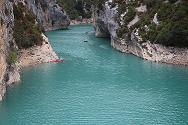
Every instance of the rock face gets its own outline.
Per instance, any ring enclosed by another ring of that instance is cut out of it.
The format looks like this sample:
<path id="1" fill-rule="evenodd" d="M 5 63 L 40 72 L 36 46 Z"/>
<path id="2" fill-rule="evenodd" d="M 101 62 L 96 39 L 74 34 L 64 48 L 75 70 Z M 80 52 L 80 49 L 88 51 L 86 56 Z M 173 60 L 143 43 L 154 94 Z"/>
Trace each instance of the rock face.
<path id="1" fill-rule="evenodd" d="M 48 61 L 52 60 L 57 59 L 59 58 L 53 50 L 49 42 L 48 43 L 48 38 L 43 35 L 45 34 L 42 34 L 43 38 L 43 45 L 41 46 L 37 46 L 30 48 L 26 50 L 18 50 L 18 48 L 14 40 L 13 35 L 14 19 L 13 8 L 13 4 L 18 4 L 18 2 L 21 2 L 36 15 L 36 21 L 42 26 L 45 31 L 50 30 L 61 29 L 66 28 L 68 27 L 70 22 L 68 17 L 64 11 L 56 4 L 56 0 L 1 0 L 0 3 L 0 101 L 2 100 L 4 95 L 6 91 L 6 87 L 16 82 L 20 81 L 20 78 L 19 69 L 25 66 L 48 62 Z M 17 62 L 12 64 L 9 64 L 7 59 L 12 49 L 14 49 L 17 55 Z"/>
<path id="2" fill-rule="evenodd" d="M 107 37 L 109 32 L 111 39 L 111 45 L 118 50 L 122 52 L 129 53 L 137 56 L 147 60 L 164 63 L 182 65 L 188 65 L 188 49 L 184 48 L 168 47 L 166 47 L 162 45 L 157 44 L 153 44 L 149 41 L 142 43 L 137 35 L 137 33 L 132 32 L 130 38 L 127 37 L 128 33 L 127 35 L 126 33 L 124 38 L 120 38 L 117 36 L 117 32 L 116 32 L 119 26 L 115 19 L 117 15 L 117 12 L 116 7 L 112 8 L 107 4 L 104 4 L 104 6 L 102 10 L 98 10 L 97 8 L 94 9 L 93 16 L 96 37 Z M 136 8 L 140 10 L 146 11 L 145 6 L 142 6 L 142 8 Z M 135 20 L 136 19 L 132 20 L 129 24 Z"/>
<path id="3" fill-rule="evenodd" d="M 95 8 L 93 12 L 93 22 L 95 30 L 95 33 L 96 37 L 110 37 L 108 36 L 115 37 L 116 35 L 116 29 L 118 28 L 118 24 L 115 22 L 114 17 L 117 16 L 117 12 L 116 8 L 111 8 L 111 9 L 106 5 L 105 4 L 104 10 L 99 10 Z"/>
<path id="4" fill-rule="evenodd" d="M 183 65 L 188 65 L 188 49 L 178 48 L 171 47 L 167 47 L 157 44 L 153 44 L 149 42 L 150 41 L 140 44 L 134 35 L 133 33 L 132 36 L 131 41 L 127 41 L 124 39 L 113 39 L 111 43 L 112 46 L 118 50 L 122 52 L 129 53 L 135 55 L 144 59 L 156 62 L 166 63 L 170 64 Z"/>
<path id="5" fill-rule="evenodd" d="M 7 63 L 7 59 L 8 53 L 11 47 L 16 47 L 16 45 L 13 39 L 13 28 L 12 30 L 14 23 L 13 25 L 14 20 L 13 11 L 13 5 L 11 2 L 7 1 L 1 1 L 0 6 L 0 16 L 1 20 L 0 31 L 0 100 L 2 100 L 4 93 L 5 95 L 7 83 L 11 83 L 16 82 L 20 80 L 20 76 L 17 69 L 16 69 L 14 64 L 12 65 L 8 65 Z"/>
<path id="6" fill-rule="evenodd" d="M 15 0 L 18 2 L 23 1 L 23 2 L 27 7 L 28 8 L 36 15 L 37 19 L 37 20 L 43 27 L 45 31 L 59 29 L 63 29 L 68 27 L 70 23 L 70 21 L 64 10 L 57 4 L 56 5 L 56 0 L 24 0 L 26 1 L 20 0 Z"/>

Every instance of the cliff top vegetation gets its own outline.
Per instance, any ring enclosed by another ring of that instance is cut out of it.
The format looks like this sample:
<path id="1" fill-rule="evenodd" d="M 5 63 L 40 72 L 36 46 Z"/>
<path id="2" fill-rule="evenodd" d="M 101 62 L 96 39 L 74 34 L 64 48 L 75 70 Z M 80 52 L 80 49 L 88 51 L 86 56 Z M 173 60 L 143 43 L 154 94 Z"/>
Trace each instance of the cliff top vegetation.
<path id="1" fill-rule="evenodd" d="M 119 16 L 118 16 L 117 20 L 120 26 L 118 30 L 118 36 L 123 38 L 125 33 L 137 32 L 137 33 L 142 39 L 141 43 L 142 42 L 146 42 L 148 40 L 154 43 L 162 44 L 166 46 L 188 47 L 188 1 L 186 0 L 168 0 L 170 1 L 162 0 L 138 0 L 130 1 L 127 3 L 123 0 L 114 0 L 113 2 L 118 5 L 118 12 Z M 139 19 L 135 24 L 128 28 L 128 24 L 134 19 L 136 15 L 140 18 Z M 147 11 L 143 12 L 138 10 L 138 8 L 142 6 L 142 7 L 146 6 Z"/>
<path id="2" fill-rule="evenodd" d="M 19 48 L 27 48 L 31 47 L 35 45 L 41 45 L 43 40 L 41 35 L 42 33 L 42 31 L 39 25 L 36 21 L 36 18 L 32 12 L 25 7 L 22 3 L 18 3 L 18 5 L 14 4 L 14 18 L 15 16 L 14 25 L 14 29 L 13 27 L 14 32 L 13 35 L 17 44 Z"/>

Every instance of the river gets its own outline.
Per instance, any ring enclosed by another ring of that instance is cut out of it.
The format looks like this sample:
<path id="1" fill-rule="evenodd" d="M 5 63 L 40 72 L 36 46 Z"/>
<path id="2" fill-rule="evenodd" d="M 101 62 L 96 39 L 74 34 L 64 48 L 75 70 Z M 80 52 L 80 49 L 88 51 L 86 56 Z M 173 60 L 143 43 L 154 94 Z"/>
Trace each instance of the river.
<path id="1" fill-rule="evenodd" d="M 9 88 L 4 101 L 0 103 L 0 125 L 33 125 L 37 124 L 42 125 L 120 125 L 152 125 L 156 124 L 167 125 L 188 125 L 188 68 L 183 66 L 178 66 L 154 63 L 155 62 L 146 61 L 132 55 L 121 53 L 117 51 L 110 46 L 110 40 L 102 38 L 95 38 L 93 27 L 90 25 L 78 25 L 76 26 L 72 26 L 67 30 L 59 30 L 47 32 L 47 35 L 54 49 L 61 58 L 65 60 L 63 63 L 53 63 L 43 64 L 26 68 L 22 72 L 21 78 L 22 82 Z"/>

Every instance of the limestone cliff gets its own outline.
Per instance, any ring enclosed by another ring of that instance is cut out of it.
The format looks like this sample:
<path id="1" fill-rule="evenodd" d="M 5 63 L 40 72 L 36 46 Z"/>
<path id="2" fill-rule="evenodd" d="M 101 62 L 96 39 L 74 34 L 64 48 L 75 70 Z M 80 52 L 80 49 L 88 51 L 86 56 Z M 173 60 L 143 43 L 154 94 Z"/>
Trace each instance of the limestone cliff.
<path id="1" fill-rule="evenodd" d="M 14 24 L 13 23 L 14 18 L 13 13 L 13 7 L 11 2 L 7 1 L 1 1 L 0 10 L 0 17 L 1 21 L 0 30 L 0 100 L 2 100 L 3 96 L 4 95 L 6 91 L 6 87 L 7 83 L 15 82 L 19 80 L 20 78 L 17 68 L 14 67 L 16 67 L 14 64 L 10 65 L 7 64 L 7 57 L 9 54 L 10 48 L 16 48 L 16 45 L 13 39 L 13 29 L 12 29 Z M 12 77 L 13 75 L 14 77 L 14 78 Z"/>
<path id="2" fill-rule="evenodd" d="M 36 15 L 37 19 L 37 20 L 43 27 L 45 31 L 49 30 L 62 29 L 69 27 L 70 21 L 66 13 L 56 2 L 56 0 L 15 0 L 14 3 L 22 2 L 22 3 Z"/>
<path id="3" fill-rule="evenodd" d="M 116 9 L 118 8 L 111 8 L 106 4 L 105 4 L 103 9 L 101 10 L 95 7 L 93 10 L 93 21 L 94 27 L 96 32 L 95 33 L 96 37 L 106 37 L 111 36 L 112 38 L 112 39 L 117 36 L 116 33 L 117 27 L 118 29 L 118 23 L 115 21 L 115 17 L 119 15 L 117 15 L 117 11 Z"/>
<path id="4" fill-rule="evenodd" d="M 138 2 L 138 3 L 137 7 L 133 8 L 137 11 L 136 12 L 132 14 L 135 14 L 135 16 L 130 14 L 127 17 L 126 14 L 128 13 L 128 9 L 126 9 L 126 5 L 129 9 L 131 7 L 127 4 L 132 1 L 126 1 L 124 9 L 126 11 L 122 13 L 118 12 L 120 11 L 118 4 L 112 4 L 112 0 L 111 2 L 110 0 L 102 4 L 103 8 L 95 8 L 93 13 L 95 32 L 96 37 L 105 37 L 109 35 L 110 33 L 111 41 L 111 45 L 118 50 L 122 52 L 133 54 L 147 60 L 158 62 L 173 64 L 184 65 L 188 65 L 188 49 L 186 48 L 173 47 L 165 46 L 161 44 L 151 42 L 150 40 L 146 40 L 144 41 L 141 35 L 139 30 L 143 28 L 142 27 L 134 28 L 139 25 L 137 23 L 141 20 L 139 16 L 137 15 L 136 14 L 143 15 L 147 12 L 147 8 L 145 4 L 139 3 L 139 0 L 133 2 Z M 156 12 L 153 16 L 153 20 L 149 21 L 154 25 L 158 26 L 159 23 Z M 149 30 L 147 25 L 144 25 L 143 29 L 146 34 L 148 30 Z M 120 29 L 122 35 L 121 38 L 118 34 L 118 30 Z M 124 24 L 123 20 L 130 20 Z M 179 1 L 174 4 L 178 4 L 181 2 Z M 131 5 L 135 5 L 132 2 Z M 129 12 L 131 12 L 130 9 Z"/>
<path id="5" fill-rule="evenodd" d="M 33 12 L 33 13 L 36 17 L 36 23 L 40 25 L 45 31 L 50 30 L 66 28 L 69 26 L 69 19 L 66 15 L 62 8 L 61 8 L 56 4 L 56 0 L 1 0 L 0 3 L 0 100 L 2 100 L 4 95 L 6 91 L 6 87 L 11 84 L 20 81 L 20 77 L 19 70 L 22 67 L 34 64 L 48 62 L 49 60 L 58 59 L 57 55 L 56 54 L 51 47 L 50 43 L 48 41 L 47 37 L 44 36 L 44 34 L 41 34 L 43 39 L 40 46 L 35 46 L 28 49 L 23 50 L 18 48 L 18 47 L 13 36 L 14 32 L 14 19 L 15 21 L 14 12 L 14 5 L 16 5 L 21 2 L 27 9 Z M 23 54 L 26 54 L 27 59 L 23 57 Z M 30 53 L 35 53 L 33 54 Z"/>

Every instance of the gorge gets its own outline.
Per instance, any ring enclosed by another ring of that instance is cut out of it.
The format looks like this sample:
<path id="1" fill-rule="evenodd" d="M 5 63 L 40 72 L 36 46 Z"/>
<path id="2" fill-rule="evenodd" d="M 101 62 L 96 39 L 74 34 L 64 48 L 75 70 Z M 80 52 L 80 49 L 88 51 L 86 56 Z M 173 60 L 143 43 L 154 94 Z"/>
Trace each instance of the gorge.
<path id="1" fill-rule="evenodd" d="M 123 54 L 117 51 L 110 46 L 110 39 L 96 38 L 95 39 L 93 27 L 90 25 L 79 25 L 75 26 L 70 26 L 69 30 L 60 30 L 47 32 L 47 35 L 56 53 L 65 60 L 64 63 L 47 63 L 29 67 L 24 69 L 21 74 L 21 84 L 9 87 L 5 98 L 0 105 L 0 124 L 6 125 L 25 124 L 49 124 L 63 124 L 67 125 L 78 124 L 86 125 L 90 124 L 105 125 L 143 124 L 147 125 L 156 124 L 161 124 L 165 125 L 174 124 L 178 125 L 187 124 L 188 109 L 187 108 L 188 102 L 187 98 L 188 94 L 188 68 L 184 67 L 149 62 L 128 54 Z M 89 42 L 82 42 L 86 40 Z"/>
<path id="2" fill-rule="evenodd" d="M 177 124 L 182 125 L 188 123 L 188 107 L 187 109 L 188 102 L 187 98 L 188 94 L 188 67 L 187 69 L 188 61 L 188 26 L 188 4 L 186 0 L 160 0 L 157 2 L 153 0 L 56 0 L 1 0 L 0 5 L 0 81 L 0 101 L 3 100 L 0 104 L 0 124 L 6 125 L 17 124 L 97 124 L 101 125 L 106 124 L 110 125 L 136 124 Z M 93 21 L 93 24 L 75 25 L 69 26 L 75 21 L 86 23 Z M 59 59 L 65 60 L 63 63 L 55 63 L 51 61 Z M 13 83 L 22 83 L 17 85 Z"/>

